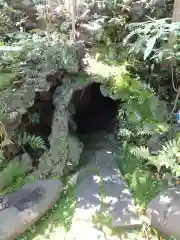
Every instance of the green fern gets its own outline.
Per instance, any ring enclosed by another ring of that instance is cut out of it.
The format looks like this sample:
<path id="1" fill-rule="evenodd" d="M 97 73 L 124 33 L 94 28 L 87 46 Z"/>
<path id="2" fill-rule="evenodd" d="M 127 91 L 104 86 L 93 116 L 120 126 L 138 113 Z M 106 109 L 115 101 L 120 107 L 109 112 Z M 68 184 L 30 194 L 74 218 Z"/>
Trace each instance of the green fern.
<path id="1" fill-rule="evenodd" d="M 132 131 L 128 130 L 130 129 L 121 128 L 118 133 L 118 136 L 121 137 L 125 137 L 129 138 L 133 135 Z"/>
<path id="2" fill-rule="evenodd" d="M 29 119 L 30 123 L 35 124 L 39 124 L 40 122 L 40 115 L 37 113 L 33 113 L 35 114 L 29 114 Z"/>
<path id="3" fill-rule="evenodd" d="M 145 28 L 146 24 L 150 22 L 148 21 L 149 22 L 144 22 L 132 23 L 128 24 L 126 28 L 130 31 L 134 31 L 140 28 L 142 29 Z"/>
<path id="4" fill-rule="evenodd" d="M 155 132 L 153 130 L 147 129 L 139 129 L 137 132 L 137 136 L 150 136 Z"/>
<path id="5" fill-rule="evenodd" d="M 154 134 L 155 132 L 155 130 L 154 129 L 150 129 L 147 127 L 133 126 L 133 130 L 132 128 L 120 128 L 118 134 L 119 137 L 129 138 L 132 137 L 137 137 L 135 136 L 139 137 L 150 136 Z"/>
<path id="6" fill-rule="evenodd" d="M 132 147 L 130 151 L 133 155 L 142 159 L 148 160 L 149 163 L 152 164 L 157 167 L 158 170 L 160 170 L 162 166 L 166 166 L 165 167 L 170 169 L 174 175 L 179 176 L 180 174 L 180 167 L 179 163 L 180 163 L 179 159 L 180 155 L 180 149 L 179 142 L 174 139 L 167 142 L 163 145 L 161 151 L 160 149 L 157 156 L 154 156 L 150 153 L 148 148 L 142 146 L 140 147 Z"/>
<path id="7" fill-rule="evenodd" d="M 1 190 L 1 193 L 4 188 L 8 189 L 9 186 L 13 186 L 12 185 L 16 180 L 19 177 L 23 177 L 24 180 L 25 171 L 23 167 L 24 166 L 22 166 L 18 163 L 16 162 L 18 161 L 11 161 L 7 166 L 7 167 L 3 169 L 0 173 L 0 192 Z"/>
<path id="8" fill-rule="evenodd" d="M 20 135 L 18 141 L 19 145 L 28 145 L 33 149 L 40 149 L 47 150 L 46 144 L 45 143 L 42 137 L 33 135 L 28 134 L 30 133 L 25 132 L 24 133 Z"/>
<path id="9" fill-rule="evenodd" d="M 136 147 L 132 147 L 130 150 L 130 153 L 137 157 L 142 159 L 149 160 L 151 161 L 152 159 L 151 160 L 151 155 L 148 148 L 142 146 L 140 147 L 134 146 Z"/>
<path id="10" fill-rule="evenodd" d="M 160 103 L 159 99 L 158 98 L 154 93 L 153 89 L 152 89 L 146 84 L 140 82 L 139 79 L 132 78 L 132 77 L 126 69 L 126 68 L 122 66 L 122 70 L 120 74 L 118 73 L 114 78 L 112 82 L 112 88 L 108 90 L 114 94 L 116 98 L 120 98 L 124 102 L 122 106 L 126 111 L 127 116 L 128 114 L 128 119 L 135 123 L 136 124 L 144 119 L 148 119 L 150 121 L 148 122 L 155 120 L 159 120 L 161 116 L 159 116 L 161 115 L 156 113 L 157 107 Z"/>
<path id="11" fill-rule="evenodd" d="M 170 140 L 163 145 L 162 147 L 163 151 L 162 149 L 161 153 L 167 152 L 167 150 L 171 149 L 171 151 L 174 150 L 176 154 L 176 152 L 177 152 L 179 148 L 178 143 L 175 139 L 171 140 Z"/>

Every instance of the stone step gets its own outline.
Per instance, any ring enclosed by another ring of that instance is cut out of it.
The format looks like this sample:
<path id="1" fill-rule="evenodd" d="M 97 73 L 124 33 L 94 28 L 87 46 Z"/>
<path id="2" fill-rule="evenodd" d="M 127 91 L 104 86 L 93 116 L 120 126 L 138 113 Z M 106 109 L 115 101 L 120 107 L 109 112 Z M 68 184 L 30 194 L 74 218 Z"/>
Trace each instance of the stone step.
<path id="1" fill-rule="evenodd" d="M 81 221 L 77 221 L 75 222 L 74 222 L 65 240 L 106 240 L 105 235 L 102 231 L 96 228 L 91 222 Z"/>
<path id="2" fill-rule="evenodd" d="M 98 166 L 97 166 L 95 161 L 91 161 L 80 171 L 79 175 L 78 182 L 76 189 L 77 198 L 76 203 L 76 208 L 74 216 L 74 219 L 83 220 L 91 220 L 92 217 L 101 209 L 100 192 L 100 186 L 98 182 L 98 176 L 99 178 L 98 171 Z"/>
<path id="3" fill-rule="evenodd" d="M 113 153 L 109 151 L 98 151 L 96 155 L 97 162 L 102 180 L 102 184 L 103 198 L 103 203 L 105 203 L 108 213 L 112 221 L 112 227 L 136 227 L 141 226 L 142 222 L 136 210 L 132 196 L 128 187 L 124 180 L 116 162 L 114 159 Z"/>
<path id="4" fill-rule="evenodd" d="M 100 213 L 106 211 L 108 212 L 108 215 L 111 219 L 113 227 L 133 227 L 141 225 L 141 220 L 137 212 L 130 192 L 127 185 L 124 181 L 116 163 L 113 156 L 112 152 L 103 150 L 98 150 L 94 156 L 90 157 L 89 163 L 80 171 L 76 193 L 77 195 L 77 202 L 75 214 L 73 219 L 84 220 L 90 220 L 96 213 Z"/>

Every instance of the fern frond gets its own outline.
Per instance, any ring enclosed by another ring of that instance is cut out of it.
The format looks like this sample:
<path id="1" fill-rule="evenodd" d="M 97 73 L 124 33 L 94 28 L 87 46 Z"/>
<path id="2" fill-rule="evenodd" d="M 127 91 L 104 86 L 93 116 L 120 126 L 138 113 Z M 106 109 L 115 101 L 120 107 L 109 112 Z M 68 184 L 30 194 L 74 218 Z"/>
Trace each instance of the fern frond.
<path id="1" fill-rule="evenodd" d="M 152 157 L 150 153 L 148 148 L 142 146 L 140 147 L 134 146 L 136 147 L 132 147 L 130 150 L 130 153 L 133 155 L 142 159 L 149 160 L 151 161 L 152 159 Z"/>
<path id="2" fill-rule="evenodd" d="M 136 129 L 137 131 L 137 136 L 150 136 L 155 132 L 152 130 L 147 128 L 144 128 L 140 129 Z"/>
<path id="3" fill-rule="evenodd" d="M 126 28 L 130 31 L 134 30 L 138 28 L 142 28 L 145 27 L 148 22 L 140 22 L 136 23 L 132 23 L 128 24 Z"/>
<path id="4" fill-rule="evenodd" d="M 179 171 L 180 167 L 178 162 L 177 161 L 179 153 L 180 148 L 179 150 L 178 144 L 176 140 L 171 140 L 167 142 L 162 146 L 162 150 L 160 151 L 158 156 L 152 156 L 150 160 L 152 164 L 156 166 L 159 171 L 163 165 L 164 166 L 167 168 L 170 168 L 171 170 L 175 175 L 180 173 Z"/>
<path id="5" fill-rule="evenodd" d="M 29 114 L 29 119 L 30 123 L 35 124 L 39 124 L 40 122 L 40 115 L 37 113 L 33 113 L 35 114 Z"/>
<path id="6" fill-rule="evenodd" d="M 30 133 L 25 132 L 24 133 L 20 135 L 19 139 L 18 143 L 19 141 L 19 145 L 29 145 L 31 148 L 36 149 L 40 149 L 47 150 L 47 148 L 45 142 L 42 137 L 33 135 L 28 134 Z"/>
<path id="7" fill-rule="evenodd" d="M 170 159 L 174 158 L 180 149 L 179 149 L 177 141 L 174 139 L 172 140 L 171 140 L 167 142 L 162 146 L 162 150 L 160 151 L 160 155 L 165 156 L 168 158 L 172 158 Z"/>
<path id="8" fill-rule="evenodd" d="M 121 128 L 118 133 L 118 136 L 124 137 L 128 137 L 129 139 L 133 134 L 131 130 L 130 132 L 130 130 L 125 128 Z"/>

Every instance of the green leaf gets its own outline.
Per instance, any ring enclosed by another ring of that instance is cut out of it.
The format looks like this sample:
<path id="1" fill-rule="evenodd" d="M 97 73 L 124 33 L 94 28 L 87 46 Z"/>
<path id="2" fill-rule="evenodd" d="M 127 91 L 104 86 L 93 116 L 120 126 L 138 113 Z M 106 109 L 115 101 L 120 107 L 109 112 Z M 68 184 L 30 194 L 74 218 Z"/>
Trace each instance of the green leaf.
<path id="1" fill-rule="evenodd" d="M 29 133 L 25 132 L 19 136 L 19 142 L 18 140 L 19 145 L 26 145 L 26 144 L 30 146 L 31 148 L 37 150 L 35 149 L 40 149 L 47 150 L 46 144 L 42 137 L 40 136 L 30 135 Z"/>
<path id="2" fill-rule="evenodd" d="M 1 72 L 0 75 L 0 90 L 2 90 L 8 88 L 10 85 L 11 87 L 11 85 L 16 77 L 16 74 L 14 73 L 7 73 Z"/>
<path id="3" fill-rule="evenodd" d="M 140 29 L 136 30 L 135 30 L 128 34 L 125 38 L 123 42 L 126 43 L 130 40 L 131 37 L 137 34 L 138 34 L 139 30 Z"/>
<path id="4" fill-rule="evenodd" d="M 149 56 L 152 51 L 156 41 L 156 36 L 153 37 L 147 40 L 146 44 L 146 48 L 144 52 L 144 60 L 146 60 L 148 56 Z"/>

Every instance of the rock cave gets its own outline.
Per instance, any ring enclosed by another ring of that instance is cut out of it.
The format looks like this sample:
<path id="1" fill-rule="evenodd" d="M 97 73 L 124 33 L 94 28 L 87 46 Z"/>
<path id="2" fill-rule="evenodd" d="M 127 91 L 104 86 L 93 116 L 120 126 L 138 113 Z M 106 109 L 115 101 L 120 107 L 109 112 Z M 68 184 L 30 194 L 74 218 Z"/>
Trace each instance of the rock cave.
<path id="1" fill-rule="evenodd" d="M 56 113 L 59 117 L 60 112 L 58 107 L 53 105 L 54 100 L 56 95 L 63 96 L 61 90 L 64 89 L 59 86 L 55 89 L 52 89 L 48 92 L 42 92 L 41 94 L 37 94 L 36 96 L 34 105 L 28 109 L 28 113 L 23 116 L 23 122 L 26 123 L 26 131 L 33 135 L 42 137 L 46 143 L 47 147 L 50 149 L 55 146 L 51 141 L 55 133 L 54 139 L 56 139 L 56 134 L 60 135 L 62 130 L 61 129 L 61 125 L 64 120 L 65 119 L 66 128 L 62 127 L 65 129 L 65 140 L 68 135 L 68 139 L 72 139 L 68 149 L 73 149 L 74 144 L 80 149 L 81 143 L 85 144 L 86 140 L 90 140 L 96 133 L 111 133 L 115 130 L 116 126 L 116 119 L 117 113 L 119 106 L 119 101 L 113 99 L 109 97 L 103 95 L 101 91 L 101 83 L 94 82 L 87 85 L 80 89 L 73 90 L 73 92 L 64 110 L 64 116 L 68 115 L 68 111 L 71 116 L 66 118 L 56 120 Z M 26 150 L 34 160 L 33 165 L 37 167 L 39 163 L 39 157 L 44 157 L 43 150 L 39 149 L 34 150 L 29 146 L 25 146 Z M 29 121 L 29 116 L 35 114 L 39 115 L 39 123 L 31 123 L 27 124 Z M 80 151 L 75 165 L 78 165 L 80 156 L 82 149 Z M 57 131 L 53 132 L 54 126 L 58 126 Z M 61 100 L 58 104 L 61 106 L 62 102 Z M 74 159 L 74 153 L 73 156 Z"/>
<path id="2" fill-rule="evenodd" d="M 75 123 L 77 128 L 76 130 L 77 134 L 89 134 L 94 133 L 101 130 L 104 130 L 108 132 L 113 131 L 114 128 L 116 124 L 116 118 L 119 102 L 114 100 L 109 97 L 105 97 L 101 92 L 100 88 L 101 84 L 95 82 L 80 90 L 78 90 L 74 93 L 71 101 L 74 106 L 75 110 L 75 112 L 73 116 L 73 120 Z"/>

